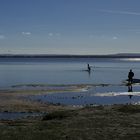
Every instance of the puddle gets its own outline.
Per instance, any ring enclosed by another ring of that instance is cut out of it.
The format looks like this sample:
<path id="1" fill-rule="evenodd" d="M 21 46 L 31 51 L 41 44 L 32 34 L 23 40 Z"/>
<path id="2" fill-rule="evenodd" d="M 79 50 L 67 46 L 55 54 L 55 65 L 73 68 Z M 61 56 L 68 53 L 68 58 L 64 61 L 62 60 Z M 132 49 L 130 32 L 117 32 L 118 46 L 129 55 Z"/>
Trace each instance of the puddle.
<path id="1" fill-rule="evenodd" d="M 0 112 L 0 120 L 12 120 L 23 119 L 29 117 L 38 116 L 42 115 L 39 113 L 35 113 L 21 112 Z"/>
<path id="2" fill-rule="evenodd" d="M 135 86 L 131 87 L 131 93 L 130 91 L 130 87 L 124 86 L 106 86 L 102 87 L 98 86 L 100 87 L 95 87 L 90 89 L 89 91 L 83 92 L 72 92 L 58 93 L 43 95 L 32 96 L 28 97 L 32 100 L 35 100 L 41 102 L 48 102 L 53 104 L 72 105 L 99 105 L 118 104 L 125 104 L 129 103 L 134 104 L 139 104 L 140 102 L 140 86 Z"/>

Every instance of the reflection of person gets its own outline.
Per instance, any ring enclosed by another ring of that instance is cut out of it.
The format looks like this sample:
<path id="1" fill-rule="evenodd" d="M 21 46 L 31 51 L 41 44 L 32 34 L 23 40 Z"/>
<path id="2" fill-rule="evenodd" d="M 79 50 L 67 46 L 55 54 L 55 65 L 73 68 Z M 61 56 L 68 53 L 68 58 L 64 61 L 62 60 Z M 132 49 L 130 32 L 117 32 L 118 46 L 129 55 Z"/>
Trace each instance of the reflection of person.
<path id="1" fill-rule="evenodd" d="M 132 85 L 128 85 L 128 92 L 133 92 L 133 90 Z"/>
<path id="2" fill-rule="evenodd" d="M 132 84 L 133 80 L 134 74 L 130 68 L 130 70 L 128 74 L 128 82 Z"/>
<path id="3" fill-rule="evenodd" d="M 131 83 L 129 86 L 128 84 L 128 92 L 133 92 L 133 88 Z M 128 95 L 130 99 L 131 99 L 133 95 L 131 94 Z"/>
<path id="4" fill-rule="evenodd" d="M 128 95 L 130 99 L 134 96 L 132 95 Z"/>

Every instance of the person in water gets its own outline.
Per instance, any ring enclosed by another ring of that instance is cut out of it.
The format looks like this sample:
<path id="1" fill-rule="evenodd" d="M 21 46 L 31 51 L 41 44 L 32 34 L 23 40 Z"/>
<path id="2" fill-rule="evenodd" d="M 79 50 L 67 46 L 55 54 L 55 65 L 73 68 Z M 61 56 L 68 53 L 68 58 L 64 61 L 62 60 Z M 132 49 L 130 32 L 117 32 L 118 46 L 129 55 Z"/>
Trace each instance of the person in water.
<path id="1" fill-rule="evenodd" d="M 89 64 L 87 64 L 88 71 L 90 72 L 91 70 L 91 68 Z"/>
<path id="2" fill-rule="evenodd" d="M 130 70 L 128 74 L 128 81 L 131 85 L 133 81 L 134 74 L 130 68 Z"/>

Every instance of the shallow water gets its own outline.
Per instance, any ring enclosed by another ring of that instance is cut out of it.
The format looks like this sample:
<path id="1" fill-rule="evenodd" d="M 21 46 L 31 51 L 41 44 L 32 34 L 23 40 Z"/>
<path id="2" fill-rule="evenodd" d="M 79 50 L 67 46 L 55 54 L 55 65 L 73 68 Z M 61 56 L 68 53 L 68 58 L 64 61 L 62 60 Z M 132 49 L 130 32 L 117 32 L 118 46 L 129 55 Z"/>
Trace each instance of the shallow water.
<path id="1" fill-rule="evenodd" d="M 128 87 L 126 86 L 106 86 L 102 87 L 102 86 L 93 87 L 87 91 L 85 92 L 69 92 L 49 94 L 43 95 L 32 96 L 28 97 L 32 100 L 36 100 L 37 101 L 46 103 L 46 102 L 54 104 L 73 105 L 83 105 L 81 106 L 90 105 L 99 105 L 118 104 L 140 104 L 140 86 L 134 85 L 131 92 L 128 92 Z"/>
<path id="2" fill-rule="evenodd" d="M 0 120 L 14 120 L 21 119 L 29 117 L 37 116 L 41 115 L 38 113 L 34 113 L 20 112 L 0 112 Z"/>

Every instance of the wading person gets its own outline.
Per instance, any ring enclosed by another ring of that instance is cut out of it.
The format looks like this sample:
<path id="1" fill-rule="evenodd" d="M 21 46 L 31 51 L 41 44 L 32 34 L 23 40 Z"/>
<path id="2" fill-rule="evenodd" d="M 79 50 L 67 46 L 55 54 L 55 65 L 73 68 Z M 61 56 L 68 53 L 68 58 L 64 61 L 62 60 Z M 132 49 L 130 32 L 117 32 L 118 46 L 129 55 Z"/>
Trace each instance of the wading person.
<path id="1" fill-rule="evenodd" d="M 91 68 L 89 64 L 87 64 L 88 71 L 90 72 L 91 70 Z"/>
<path id="2" fill-rule="evenodd" d="M 130 68 L 130 70 L 128 74 L 128 81 L 131 85 L 133 81 L 134 74 Z"/>

